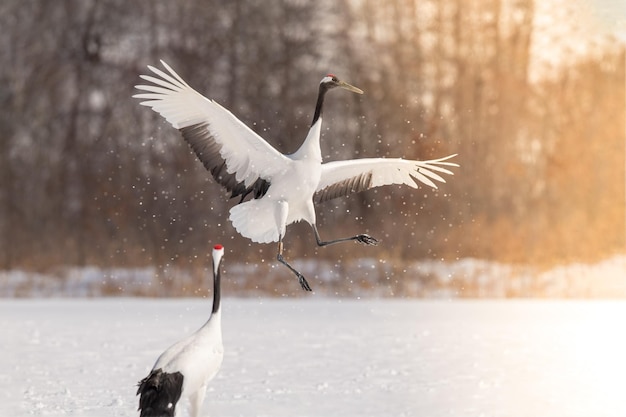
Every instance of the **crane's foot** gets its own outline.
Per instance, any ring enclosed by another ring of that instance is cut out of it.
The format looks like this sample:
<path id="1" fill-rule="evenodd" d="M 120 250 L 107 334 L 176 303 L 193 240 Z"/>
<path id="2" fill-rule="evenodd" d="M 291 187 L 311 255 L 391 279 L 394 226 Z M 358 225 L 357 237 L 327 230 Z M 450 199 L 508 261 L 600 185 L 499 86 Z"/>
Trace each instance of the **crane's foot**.
<path id="1" fill-rule="evenodd" d="M 298 281 L 303 289 L 303 290 L 311 292 L 312 290 L 310 286 L 304 276 L 287 262 L 284 259 L 281 253 L 280 252 L 277 256 L 277 260 L 288 268 L 295 274 L 298 279 Z"/>
<path id="2" fill-rule="evenodd" d="M 375 246 L 378 245 L 379 241 L 377 239 L 366 234 L 363 234 L 355 236 L 355 240 L 360 243 L 367 245 L 371 245 Z"/>
<path id="3" fill-rule="evenodd" d="M 301 286 L 303 290 L 310 292 L 312 290 L 310 286 L 305 278 L 302 274 L 298 274 L 298 279 Z"/>

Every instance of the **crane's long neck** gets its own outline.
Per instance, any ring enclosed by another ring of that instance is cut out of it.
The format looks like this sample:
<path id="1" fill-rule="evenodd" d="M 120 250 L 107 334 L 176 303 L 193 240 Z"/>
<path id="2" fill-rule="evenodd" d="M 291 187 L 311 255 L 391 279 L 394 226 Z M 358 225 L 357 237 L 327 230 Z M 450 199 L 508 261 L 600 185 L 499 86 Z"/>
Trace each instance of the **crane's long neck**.
<path id="1" fill-rule="evenodd" d="M 323 84 L 320 84 L 317 100 L 315 111 L 313 119 L 311 123 L 311 128 L 320 118 L 322 114 L 323 106 L 326 92 L 328 91 L 328 87 Z"/>
<path id="2" fill-rule="evenodd" d="M 291 155 L 292 158 L 302 160 L 311 160 L 321 162 L 322 159 L 321 154 L 320 141 L 322 116 L 322 111 L 325 95 L 329 88 L 323 84 L 320 84 L 318 96 L 314 115 L 309 132 L 302 145 L 296 152 Z"/>
<path id="3" fill-rule="evenodd" d="M 218 263 L 213 265 L 214 271 L 214 277 L 213 282 L 214 286 L 213 291 L 213 301 L 212 314 L 216 314 L 220 310 L 221 294 L 221 282 L 220 263 Z"/>

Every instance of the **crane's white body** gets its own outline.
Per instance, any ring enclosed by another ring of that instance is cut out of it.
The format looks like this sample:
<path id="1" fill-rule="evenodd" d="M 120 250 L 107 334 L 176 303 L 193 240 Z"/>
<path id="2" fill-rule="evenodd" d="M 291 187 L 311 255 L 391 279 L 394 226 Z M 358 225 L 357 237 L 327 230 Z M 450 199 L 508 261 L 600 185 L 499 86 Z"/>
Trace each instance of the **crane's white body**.
<path id="1" fill-rule="evenodd" d="M 180 372 L 184 377 L 180 402 L 189 401 L 190 413 L 193 417 L 198 416 L 202 404 L 204 400 L 208 384 L 217 374 L 222 364 L 224 351 L 222 341 L 221 318 L 221 309 L 216 313 L 212 314 L 209 320 L 199 330 L 167 349 L 157 360 L 152 369 L 160 369 L 164 372 L 169 373 Z M 179 415 L 180 408 L 177 408 L 177 415 Z"/>
<path id="2" fill-rule="evenodd" d="M 213 250 L 213 306 L 211 314 L 207 321 L 200 329 L 173 345 L 160 355 L 154 365 L 150 374 L 140 382 L 137 394 L 141 395 L 139 408 L 141 412 L 140 416 L 151 417 L 170 415 L 173 410 L 176 416 L 180 415 L 180 408 L 176 405 L 180 403 L 189 403 L 189 410 L 192 417 L 198 416 L 205 397 L 208 383 L 216 376 L 222 364 L 224 352 L 222 339 L 221 316 L 220 264 L 224 251 L 223 245 L 216 245 Z"/>
<path id="3" fill-rule="evenodd" d="M 265 196 L 259 199 L 253 199 L 230 208 L 230 218 L 235 228 L 239 233 L 255 242 L 262 243 L 277 242 L 280 237 L 285 235 L 287 225 L 303 220 L 312 225 L 316 222 L 315 208 L 312 197 L 317 190 L 320 180 L 322 169 L 322 160 L 319 141 L 322 119 L 320 118 L 310 130 L 305 141 L 298 151 L 290 155 L 283 162 L 283 169 L 276 175 L 272 177 L 271 184 Z"/>
<path id="4" fill-rule="evenodd" d="M 377 158 L 361 159 L 323 163 L 320 149 L 321 116 L 314 122 L 302 146 L 293 154 L 284 156 L 227 110 L 214 101 L 204 97 L 193 89 L 162 60 L 168 74 L 152 66 L 148 67 L 157 77 L 144 75 L 140 76 L 153 85 L 139 85 L 135 87 L 146 92 L 134 96 L 146 100 L 140 104 L 148 106 L 160 114 L 177 129 L 198 126 L 199 134 L 190 143 L 207 168 L 223 162 L 227 171 L 237 182 L 249 187 L 261 178 L 271 185 L 264 196 L 241 203 L 230 209 L 230 219 L 239 233 L 255 242 L 266 243 L 279 241 L 285 234 L 286 225 L 303 220 L 315 226 L 315 213 L 314 200 L 321 201 L 379 186 L 393 184 L 404 184 L 417 189 L 418 182 L 437 188 L 433 180 L 446 182 L 438 173 L 453 174 L 445 166 L 459 166 L 446 160 L 456 155 L 428 161 Z M 216 153 L 218 148 L 221 160 L 205 158 L 198 149 L 202 147 Z M 332 197 L 327 193 L 333 188 Z"/>

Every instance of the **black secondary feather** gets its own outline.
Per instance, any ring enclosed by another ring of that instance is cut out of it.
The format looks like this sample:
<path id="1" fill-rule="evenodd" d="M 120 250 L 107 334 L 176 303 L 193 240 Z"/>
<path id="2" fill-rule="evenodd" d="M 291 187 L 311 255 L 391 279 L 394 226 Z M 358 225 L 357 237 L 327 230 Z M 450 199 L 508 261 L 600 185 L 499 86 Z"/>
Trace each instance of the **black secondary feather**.
<path id="1" fill-rule="evenodd" d="M 138 388 L 137 395 L 140 395 L 139 404 L 140 417 L 173 417 L 175 414 L 175 408 L 181 396 L 184 377 L 180 372 L 170 373 L 165 373 L 160 369 L 156 369 L 138 383 Z"/>

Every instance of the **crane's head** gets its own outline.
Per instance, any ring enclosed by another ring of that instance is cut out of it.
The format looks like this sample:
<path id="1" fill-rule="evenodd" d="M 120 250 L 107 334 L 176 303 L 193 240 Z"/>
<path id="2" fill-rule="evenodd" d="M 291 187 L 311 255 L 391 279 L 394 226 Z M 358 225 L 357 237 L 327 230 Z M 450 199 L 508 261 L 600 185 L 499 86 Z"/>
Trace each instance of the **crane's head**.
<path id="1" fill-rule="evenodd" d="M 213 249 L 212 253 L 213 261 L 214 275 L 218 274 L 222 258 L 224 254 L 224 249 L 223 245 L 219 244 L 216 244 Z"/>
<path id="2" fill-rule="evenodd" d="M 339 80 L 336 76 L 332 74 L 328 74 L 321 80 L 320 85 L 321 89 L 329 90 L 336 87 L 340 87 L 349 91 L 359 94 L 363 94 L 362 90 L 343 81 Z"/>

